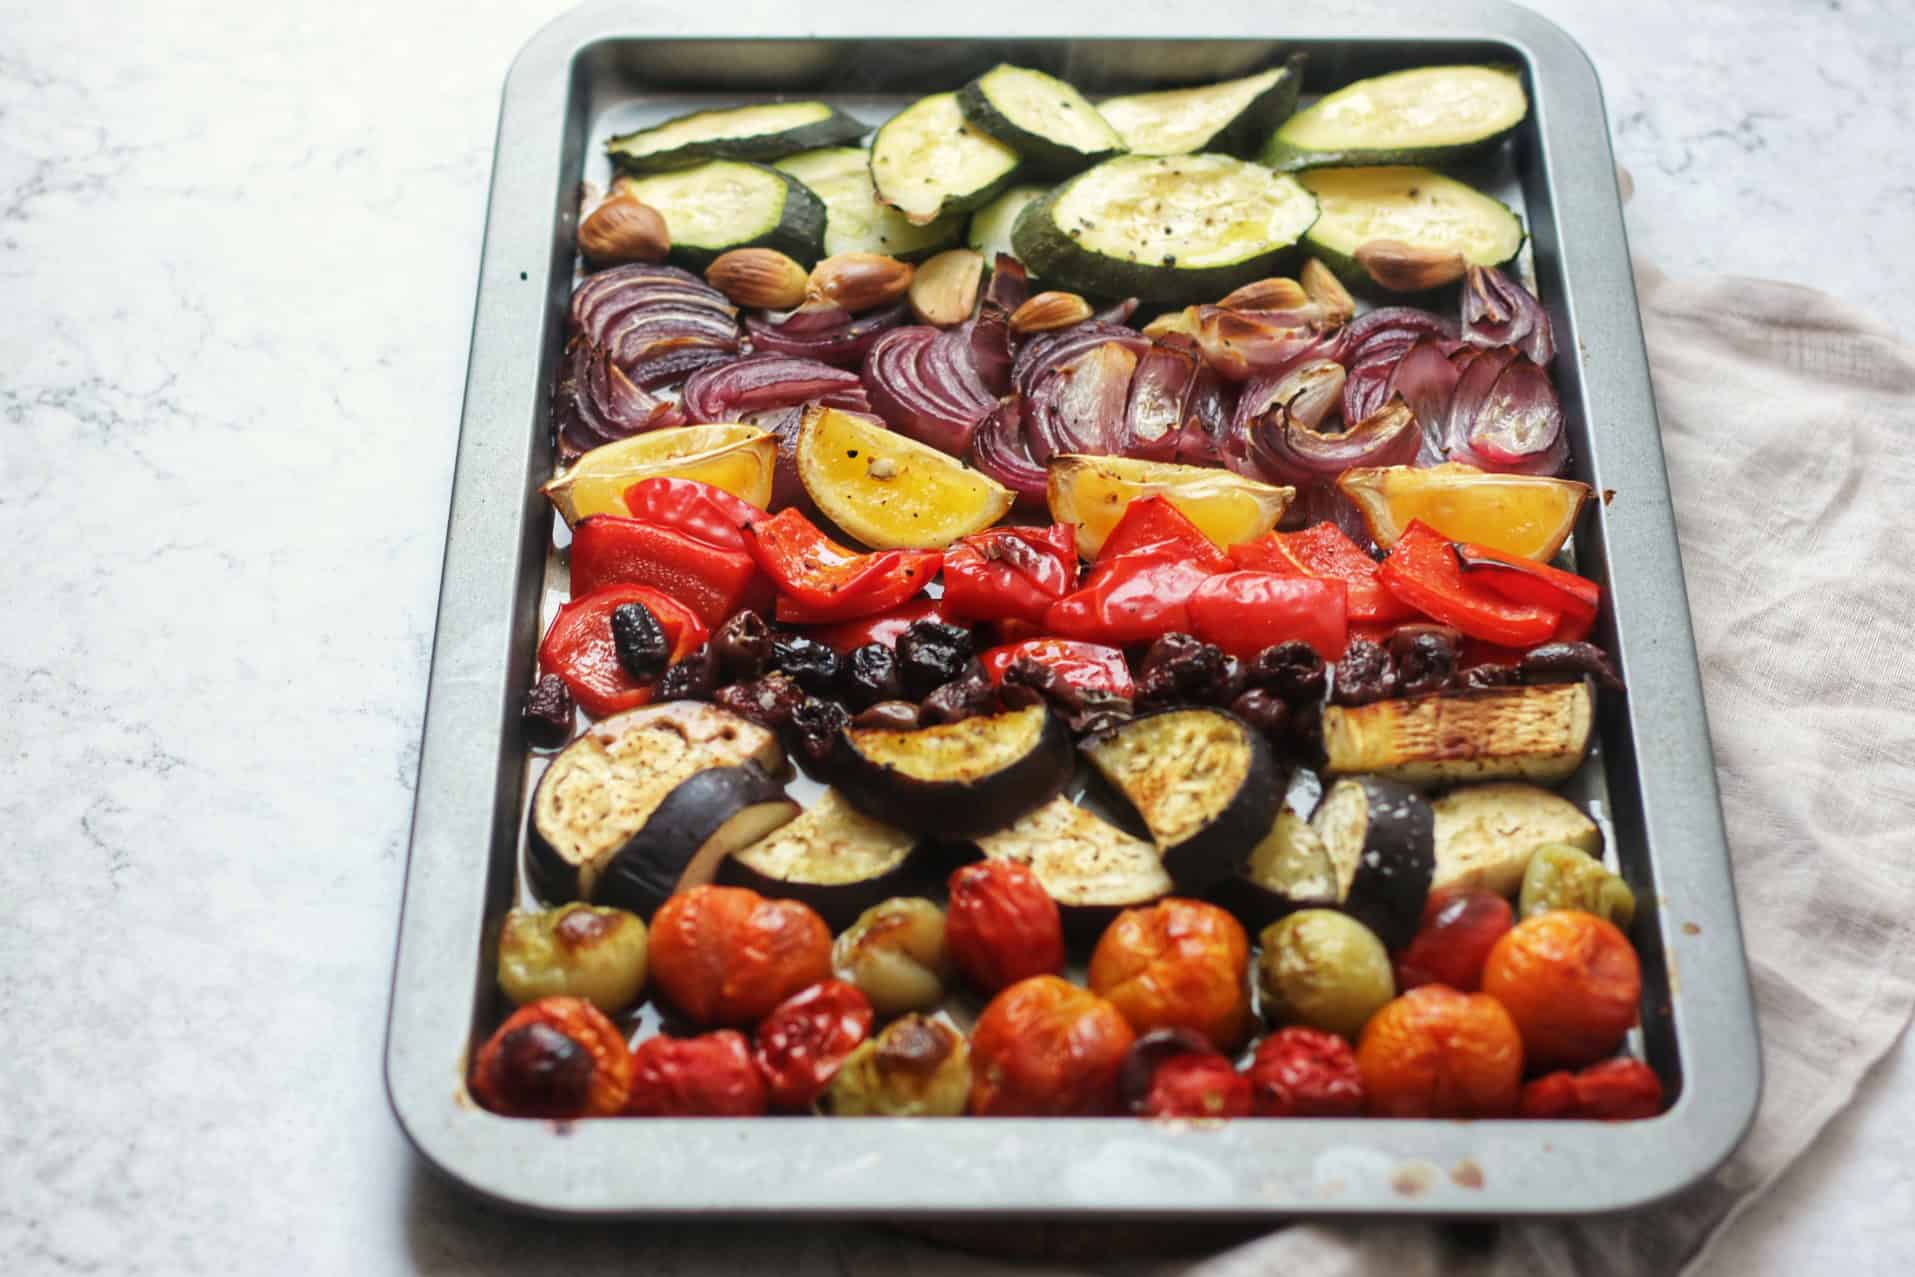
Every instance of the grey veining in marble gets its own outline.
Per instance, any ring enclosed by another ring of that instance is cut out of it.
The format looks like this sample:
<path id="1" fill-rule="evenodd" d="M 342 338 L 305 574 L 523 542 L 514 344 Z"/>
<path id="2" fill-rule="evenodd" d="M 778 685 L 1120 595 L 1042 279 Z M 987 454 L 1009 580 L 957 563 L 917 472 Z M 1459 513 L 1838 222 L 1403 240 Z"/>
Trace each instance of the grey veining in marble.
<path id="1" fill-rule="evenodd" d="M 28 5 L 0 2 L 0 533 L 9 549 L 0 568 L 0 980 L 0 1252 L 6 1273 L 553 1271 L 997 1272 L 863 1229 L 558 1228 L 488 1215 L 418 1170 L 386 1110 L 379 1073 L 385 999 L 497 94 L 510 55 L 554 7 L 517 1 Z M 1541 3 L 1586 45 L 1605 78 L 1619 157 L 1637 179 L 1629 221 L 1637 250 L 1672 274 L 1729 271 L 1806 280 L 1881 311 L 1901 304 L 1910 284 L 1915 11 L 1903 3 Z M 1903 1047 L 1803 1165 L 1718 1249 L 1711 1272 L 1884 1272 L 1915 1234 L 1915 1052 Z"/>

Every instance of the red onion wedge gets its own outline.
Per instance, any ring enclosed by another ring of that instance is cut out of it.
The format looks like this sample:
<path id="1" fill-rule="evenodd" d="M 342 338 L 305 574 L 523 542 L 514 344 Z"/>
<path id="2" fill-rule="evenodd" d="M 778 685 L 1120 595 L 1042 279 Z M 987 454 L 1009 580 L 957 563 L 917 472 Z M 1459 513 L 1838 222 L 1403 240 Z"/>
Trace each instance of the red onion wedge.
<path id="1" fill-rule="evenodd" d="M 1005 309 L 1007 313 L 1013 311 L 1030 297 L 1028 275 L 1020 260 L 1008 254 L 999 253 L 992 264 L 990 278 L 983 300 Z"/>
<path id="2" fill-rule="evenodd" d="M 700 370 L 685 383 L 681 398 L 681 406 L 690 422 L 734 421 L 754 412 L 815 402 L 849 411 L 869 413 L 872 408 L 856 375 L 815 361 L 774 354 L 757 354 Z"/>
<path id="3" fill-rule="evenodd" d="M 1020 504 L 1041 508 L 1046 498 L 1046 470 L 1032 459 L 1024 435 L 1020 400 L 1008 395 L 987 416 L 972 435 L 970 461 L 978 470 L 1011 490 Z"/>
<path id="4" fill-rule="evenodd" d="M 1247 431 L 1250 455 L 1264 472 L 1278 481 L 1291 484 L 1330 483 L 1345 470 L 1355 467 L 1377 467 L 1409 464 L 1414 458 L 1421 440 L 1414 413 L 1400 400 L 1393 400 L 1371 416 L 1340 432 L 1323 432 L 1304 425 L 1283 404 L 1256 420 Z"/>
<path id="5" fill-rule="evenodd" d="M 1183 464 L 1215 466 L 1225 464 L 1224 447 L 1235 409 L 1234 390 L 1206 363 L 1200 362 L 1186 402 L 1186 415 L 1174 459 Z"/>
<path id="6" fill-rule="evenodd" d="M 866 356 L 860 376 L 874 409 L 893 429 L 954 456 L 966 456 L 973 431 L 996 403 L 969 365 L 969 335 L 961 328 L 946 331 L 919 324 L 892 329 L 879 337 Z"/>
<path id="7" fill-rule="evenodd" d="M 1027 440 L 1033 460 L 1046 465 L 1053 456 L 1064 454 L 1111 455 L 1121 451 L 1130 385 L 1139 361 L 1138 353 L 1118 342 L 1101 342 L 1067 364 L 1052 371 L 1023 402 Z"/>
<path id="8" fill-rule="evenodd" d="M 1559 475 L 1567 462 L 1568 448 L 1560 402 L 1545 370 L 1520 355 L 1506 365 L 1450 454 L 1451 458 L 1498 472 L 1538 475 Z"/>
<path id="9" fill-rule="evenodd" d="M 1197 338 L 1207 362 L 1225 379 L 1242 382 L 1254 377 L 1279 376 L 1302 359 L 1331 352 L 1336 340 L 1327 334 L 1317 320 L 1303 311 L 1245 312 L 1204 305 L 1197 308 Z"/>
<path id="10" fill-rule="evenodd" d="M 1418 455 L 1418 464 L 1435 464 L 1443 460 L 1448 446 L 1448 407 L 1461 373 L 1459 365 L 1445 354 L 1442 341 L 1427 336 L 1418 339 L 1394 366 L 1385 384 L 1385 399 L 1400 397 L 1415 415 L 1423 436 L 1423 444 Z"/>
<path id="11" fill-rule="evenodd" d="M 856 316 L 836 306 L 748 315 L 745 323 L 755 350 L 811 359 L 841 368 L 858 369 L 873 344 L 882 333 L 909 322 L 909 308 L 901 302 Z"/>
<path id="12" fill-rule="evenodd" d="M 1459 361 L 1463 366 L 1449 401 L 1443 435 L 1443 450 L 1446 456 L 1459 461 L 1467 461 L 1465 442 L 1493 389 L 1497 380 L 1510 364 L 1521 357 L 1512 347 L 1486 350 L 1471 349 Z"/>
<path id="13" fill-rule="evenodd" d="M 1123 299 L 1095 312 L 1092 316 L 1093 321 L 1123 325 L 1127 325 L 1139 306 L 1139 299 L 1135 297 Z"/>
<path id="14" fill-rule="evenodd" d="M 1121 450 L 1127 457 L 1163 461 L 1171 460 L 1178 451 L 1186 418 L 1187 403 L 1194 385 L 1201 356 L 1187 338 L 1175 337 L 1154 343 L 1137 362 L 1128 393 Z"/>
<path id="15" fill-rule="evenodd" d="M 1496 267 L 1469 267 L 1461 294 L 1461 333 L 1464 341 L 1479 347 L 1514 346 L 1539 367 L 1547 367 L 1555 352 L 1552 322 L 1536 296 Z"/>
<path id="16" fill-rule="evenodd" d="M 1343 416 L 1346 421 L 1360 421 L 1382 407 L 1389 397 L 1388 383 L 1396 365 L 1416 341 L 1426 336 L 1445 342 L 1454 341 L 1454 330 L 1447 320 L 1425 311 L 1409 307 L 1386 307 L 1359 317 L 1339 333 L 1335 356 L 1348 370 L 1344 393 Z"/>
<path id="17" fill-rule="evenodd" d="M 1018 348 L 1012 371 L 1012 389 L 1027 399 L 1052 371 L 1076 360 L 1097 345 L 1115 342 L 1141 359 L 1151 342 L 1142 333 L 1124 326 L 1091 320 L 1068 328 L 1036 334 L 1028 339 Z"/>
<path id="18" fill-rule="evenodd" d="M 1009 326 L 1009 310 L 987 299 L 981 303 L 978 314 L 961 328 L 967 333 L 971 362 L 981 383 L 993 394 L 1000 396 L 1009 392 L 1013 365 L 1012 335 Z"/>

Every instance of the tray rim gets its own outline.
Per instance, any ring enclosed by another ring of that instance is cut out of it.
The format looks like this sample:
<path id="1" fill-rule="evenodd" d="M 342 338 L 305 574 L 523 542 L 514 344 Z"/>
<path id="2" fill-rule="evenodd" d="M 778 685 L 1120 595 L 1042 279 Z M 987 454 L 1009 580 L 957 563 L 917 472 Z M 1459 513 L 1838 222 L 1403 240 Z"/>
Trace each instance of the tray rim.
<path id="1" fill-rule="evenodd" d="M 476 1108 L 461 1085 L 473 1007 L 449 991 L 473 979 L 498 875 L 488 863 L 511 832 L 500 827 L 500 786 L 517 786 L 511 723 L 515 674 L 528 666 L 532 642 L 516 619 L 538 598 L 536 573 L 499 574 L 497 563 L 545 539 L 550 520 L 535 490 L 527 434 L 549 381 L 556 279 L 570 280 L 574 208 L 557 193 L 566 134 L 580 110 L 575 62 L 603 39 L 942 39 L 941 18 L 909 12 L 770 16 L 747 0 L 707 0 L 694 15 L 620 3 L 590 5 L 557 18 L 532 37 L 510 66 L 502 98 L 448 527 L 388 1026 L 384 1076 L 399 1126 L 427 1164 L 489 1202 L 542 1215 L 593 1218 L 663 1215 L 970 1218 L 984 1216 L 1271 1217 L 1342 1214 L 1497 1216 L 1595 1214 L 1643 1206 L 1689 1187 L 1725 1161 L 1752 1123 L 1761 1088 L 1761 1062 L 1701 686 L 1601 90 L 1588 55 L 1553 22 L 1503 0 L 1466 0 L 1436 18 L 1401 0 L 1351 0 L 1306 15 L 1252 16 L 1230 34 L 1186 33 L 1194 38 L 1494 42 L 1520 52 L 1531 72 L 1550 214 L 1585 401 L 1603 403 L 1604 439 L 1589 458 L 1595 486 L 1632 494 L 1623 519 L 1599 507 L 1606 558 L 1632 565 L 1611 583 L 1617 653 L 1632 691 L 1629 712 L 1603 724 L 1610 769 L 1634 765 L 1654 887 L 1699 929 L 1664 927 L 1684 1092 L 1666 1115 L 1634 1124 L 1397 1121 L 1233 1122 L 1217 1128 L 1093 1119 L 854 1120 L 860 1154 L 848 1168 L 820 1157 L 814 1127 L 769 1119 L 576 1123 L 559 1139 L 548 1123 L 502 1119 Z M 1101 13 L 1089 38 L 1090 5 L 1074 1 L 1011 14 L 992 39 L 1153 39 L 1167 32 Z M 1469 1162 L 1484 1172 L 1481 1188 L 1445 1174 Z M 678 1173 L 647 1173 L 648 1150 Z"/>

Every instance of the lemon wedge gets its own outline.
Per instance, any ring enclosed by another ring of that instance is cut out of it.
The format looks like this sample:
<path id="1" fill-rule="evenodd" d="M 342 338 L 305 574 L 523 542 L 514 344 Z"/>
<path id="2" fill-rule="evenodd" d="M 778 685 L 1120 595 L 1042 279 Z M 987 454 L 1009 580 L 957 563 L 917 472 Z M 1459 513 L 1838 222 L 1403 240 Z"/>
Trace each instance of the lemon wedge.
<path id="1" fill-rule="evenodd" d="M 1569 536 L 1591 489 L 1581 482 L 1551 477 L 1487 472 L 1457 462 L 1421 469 L 1404 466 L 1350 469 L 1337 479 L 1337 488 L 1356 504 L 1379 547 L 1392 547 L 1411 522 L 1418 519 L 1450 539 L 1475 543 L 1538 561 L 1551 560 Z"/>
<path id="2" fill-rule="evenodd" d="M 1054 519 L 1075 525 L 1079 554 L 1093 559 L 1133 499 L 1161 494 L 1221 549 L 1269 533 L 1295 496 L 1294 488 L 1275 486 L 1214 468 L 1111 457 L 1067 454 L 1053 458 L 1047 468 L 1047 501 Z"/>
<path id="3" fill-rule="evenodd" d="M 712 423 L 655 430 L 594 448 L 541 488 L 569 526 L 593 514 L 629 515 L 622 494 L 637 482 L 654 477 L 677 477 L 708 483 L 763 509 L 770 505 L 777 457 L 777 437 L 765 429 L 740 423 Z"/>
<path id="4" fill-rule="evenodd" d="M 1012 507 L 1013 492 L 943 452 L 895 432 L 870 419 L 828 408 L 814 407 L 806 411 L 795 446 L 798 477 L 820 511 L 850 537 L 872 549 L 937 549 L 998 522 Z"/>

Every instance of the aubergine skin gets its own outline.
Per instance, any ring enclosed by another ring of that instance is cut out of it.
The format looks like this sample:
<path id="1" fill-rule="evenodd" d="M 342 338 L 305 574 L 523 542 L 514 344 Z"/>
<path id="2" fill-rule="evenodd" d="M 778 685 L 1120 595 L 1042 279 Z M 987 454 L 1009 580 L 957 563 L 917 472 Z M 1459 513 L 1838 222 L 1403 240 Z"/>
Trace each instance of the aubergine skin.
<path id="1" fill-rule="evenodd" d="M 1434 815 L 1431 806 L 1418 791 L 1398 782 L 1374 775 L 1337 782 L 1363 786 L 1368 810 L 1368 822 L 1362 854 L 1358 858 L 1355 875 L 1344 894 L 1341 909 L 1372 929 L 1392 953 L 1408 944 L 1418 930 L 1434 872 Z"/>
<path id="2" fill-rule="evenodd" d="M 1204 894 L 1205 900 L 1228 911 L 1253 935 L 1290 914 L 1308 908 L 1338 908 L 1337 902 L 1329 899 L 1317 900 L 1300 899 L 1272 889 L 1257 882 L 1244 873 L 1239 872 L 1217 883 Z"/>
<path id="3" fill-rule="evenodd" d="M 853 924 L 864 911 L 892 897 L 922 895 L 939 881 L 923 870 L 921 857 L 913 855 L 889 871 L 877 877 L 850 883 L 825 884 L 784 880 L 767 875 L 740 862 L 736 857 L 726 857 L 719 867 L 716 880 L 721 885 L 747 887 L 768 898 L 794 900 L 809 907 L 823 919 L 835 935 Z"/>
<path id="4" fill-rule="evenodd" d="M 625 909 L 648 921 L 660 906 L 678 890 L 712 881 L 719 857 L 709 857 L 709 864 L 699 865 L 699 854 L 726 823 L 748 808 L 785 801 L 794 817 L 799 807 L 787 799 L 783 788 L 752 763 L 732 767 L 716 767 L 700 771 L 674 788 L 639 830 L 607 863 L 595 892 L 597 903 Z"/>

